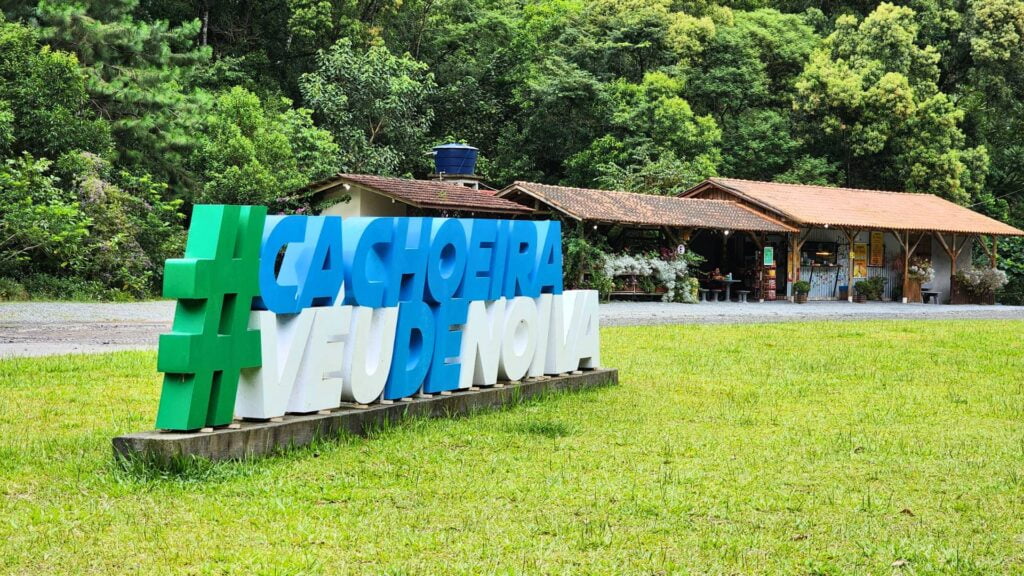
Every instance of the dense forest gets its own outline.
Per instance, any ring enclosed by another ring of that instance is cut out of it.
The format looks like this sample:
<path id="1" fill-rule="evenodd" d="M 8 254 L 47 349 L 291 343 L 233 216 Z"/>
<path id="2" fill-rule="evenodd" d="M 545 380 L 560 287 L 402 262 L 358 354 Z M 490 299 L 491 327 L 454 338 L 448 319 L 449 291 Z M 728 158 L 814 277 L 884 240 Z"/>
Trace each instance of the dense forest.
<path id="1" fill-rule="evenodd" d="M 481 149 L 480 171 L 495 187 L 520 179 L 669 195 L 712 175 L 935 193 L 1021 227 L 1024 219 L 1024 0 L 910 0 L 893 3 L 856 0 L 159 0 L 0 1 L 0 280 L 0 299 L 23 292 L 70 297 L 140 297 L 154 293 L 163 259 L 181 253 L 185 219 L 193 202 L 258 203 L 288 210 L 300 186 L 337 171 L 423 177 L 431 168 L 425 152 L 438 143 L 461 140 Z M 1024 297 L 1024 242 L 1003 242 L 1002 262 L 1012 278 L 1005 300 Z"/>

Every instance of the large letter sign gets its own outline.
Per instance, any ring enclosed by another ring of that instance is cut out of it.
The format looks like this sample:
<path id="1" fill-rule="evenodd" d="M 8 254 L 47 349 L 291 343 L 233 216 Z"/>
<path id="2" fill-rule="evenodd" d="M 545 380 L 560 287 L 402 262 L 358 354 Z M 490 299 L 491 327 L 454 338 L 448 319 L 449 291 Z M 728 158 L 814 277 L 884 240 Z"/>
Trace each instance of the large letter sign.
<path id="1" fill-rule="evenodd" d="M 165 374 L 156 427 L 180 432 L 229 425 L 234 418 L 262 420 L 333 410 L 345 402 L 364 404 L 441 393 L 601 367 L 596 291 L 563 291 L 560 224 L 553 222 L 428 218 L 342 218 L 334 216 L 266 216 L 266 208 L 247 206 L 195 206 L 184 258 L 167 260 L 163 295 L 179 299 L 171 332 L 160 336 L 157 368 Z"/>

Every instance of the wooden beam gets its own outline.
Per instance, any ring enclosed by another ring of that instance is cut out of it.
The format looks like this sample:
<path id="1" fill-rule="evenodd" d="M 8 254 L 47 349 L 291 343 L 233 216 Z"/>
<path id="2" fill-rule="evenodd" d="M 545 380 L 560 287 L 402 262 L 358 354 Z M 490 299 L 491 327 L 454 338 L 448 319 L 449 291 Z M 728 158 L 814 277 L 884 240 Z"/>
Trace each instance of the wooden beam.
<path id="1" fill-rule="evenodd" d="M 959 250 L 956 246 L 958 234 L 952 233 L 951 243 L 947 243 L 943 233 L 933 231 L 933 235 L 940 243 L 950 259 L 950 300 L 953 301 L 952 293 L 952 289 L 955 283 L 955 277 L 957 273 L 957 258 L 964 245 L 962 243 Z"/>
<path id="2" fill-rule="evenodd" d="M 848 281 L 847 285 L 848 291 L 848 301 L 852 302 L 854 290 L 853 284 L 854 274 L 854 245 L 856 238 L 860 231 L 846 228 L 841 228 L 848 241 Z"/>
<path id="3" fill-rule="evenodd" d="M 957 235 L 954 233 L 954 238 L 953 245 L 955 256 L 959 257 L 965 247 L 970 244 L 970 242 L 974 235 L 967 235 L 963 237 L 959 248 L 957 248 L 956 243 L 956 239 Z"/>
<path id="4" fill-rule="evenodd" d="M 926 235 L 922 233 L 914 244 L 914 246 L 909 250 L 912 254 L 917 248 L 925 236 Z M 908 232 L 908 245 L 909 243 L 909 230 Z"/>
<path id="5" fill-rule="evenodd" d="M 800 251 L 807 240 L 811 232 L 810 227 L 808 229 L 795 234 L 791 233 L 787 234 L 789 242 L 789 262 L 787 295 L 791 295 L 791 288 L 792 284 L 800 280 L 801 264 Z"/>
<path id="6" fill-rule="evenodd" d="M 807 240 L 812 230 L 809 228 L 800 234 L 799 239 L 797 246 L 797 250 L 801 249 Z"/>
<path id="7" fill-rule="evenodd" d="M 757 232 L 751 231 L 747 231 L 747 233 L 758 248 L 759 249 L 763 249 L 764 245 L 763 239 L 759 236 Z"/>
<path id="8" fill-rule="evenodd" d="M 903 251 L 903 276 L 902 299 L 904 303 L 908 302 L 909 284 L 909 265 L 910 255 L 912 251 L 910 247 L 910 231 L 904 231 L 905 236 L 900 241 Z"/>
<path id="9" fill-rule="evenodd" d="M 799 280 L 799 256 L 796 247 L 797 240 L 795 234 L 786 234 L 788 248 L 787 261 L 787 285 L 786 289 L 787 297 L 792 297 L 792 292 L 791 287 L 794 282 Z"/>
<path id="10" fill-rule="evenodd" d="M 893 232 L 901 246 L 903 250 L 903 299 L 907 301 L 910 285 L 909 272 L 909 262 L 911 255 L 917 248 L 926 234 L 921 234 L 912 247 L 910 244 L 910 230 L 902 231 L 903 237 L 900 236 L 901 232 Z"/>
<path id="11" fill-rule="evenodd" d="M 933 236 L 938 240 L 951 260 L 951 279 L 957 274 L 957 261 L 965 246 L 967 246 L 972 236 L 968 235 L 961 238 L 959 234 L 953 232 L 950 242 L 947 242 L 943 233 L 939 232 L 932 232 Z M 958 247 L 957 242 L 959 237 L 962 241 Z"/>
<path id="12" fill-rule="evenodd" d="M 677 245 L 681 243 L 679 234 L 676 233 L 675 229 L 666 226 L 662 228 L 663 234 L 669 241 L 675 245 Z"/>
<path id="13" fill-rule="evenodd" d="M 904 253 L 907 249 L 907 244 L 905 243 L 900 231 L 894 231 L 890 230 L 886 231 L 893 236 L 899 244 Z"/>
<path id="14" fill-rule="evenodd" d="M 953 251 L 947 243 L 944 237 L 943 233 L 933 231 L 932 234 L 939 241 L 943 248 L 950 257 L 954 255 Z M 956 234 L 953 234 L 952 242 L 955 244 L 956 238 Z"/>
<path id="15" fill-rule="evenodd" d="M 978 235 L 979 242 L 989 259 L 991 268 L 996 268 L 998 261 L 998 236 L 994 235 L 991 235 L 991 245 L 985 240 L 985 236 L 981 235 Z"/>
<path id="16" fill-rule="evenodd" d="M 957 255 L 955 247 L 956 246 L 957 234 L 953 234 L 951 239 L 952 247 L 947 243 L 943 233 L 933 231 L 932 235 L 939 241 L 950 260 L 950 286 L 952 287 L 956 273 Z"/>

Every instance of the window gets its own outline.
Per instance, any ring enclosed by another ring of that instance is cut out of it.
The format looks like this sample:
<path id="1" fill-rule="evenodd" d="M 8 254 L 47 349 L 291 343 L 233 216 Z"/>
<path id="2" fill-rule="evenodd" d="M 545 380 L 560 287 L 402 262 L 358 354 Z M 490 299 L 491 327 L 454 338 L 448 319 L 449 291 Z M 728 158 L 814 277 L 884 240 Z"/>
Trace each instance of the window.
<path id="1" fill-rule="evenodd" d="M 836 242 L 805 242 L 801 251 L 801 266 L 833 266 L 837 264 L 838 246 Z"/>

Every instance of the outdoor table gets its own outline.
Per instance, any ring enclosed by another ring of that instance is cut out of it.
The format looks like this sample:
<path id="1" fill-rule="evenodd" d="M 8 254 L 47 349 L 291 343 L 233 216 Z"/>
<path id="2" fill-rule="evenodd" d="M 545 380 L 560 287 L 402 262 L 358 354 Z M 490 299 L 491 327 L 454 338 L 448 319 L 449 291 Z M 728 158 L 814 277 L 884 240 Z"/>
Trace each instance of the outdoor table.
<path id="1" fill-rule="evenodd" d="M 725 288 L 726 298 L 726 302 L 731 302 L 731 286 L 742 281 L 735 279 L 722 279 L 720 280 L 715 280 L 715 282 L 719 282 L 723 284 Z"/>

